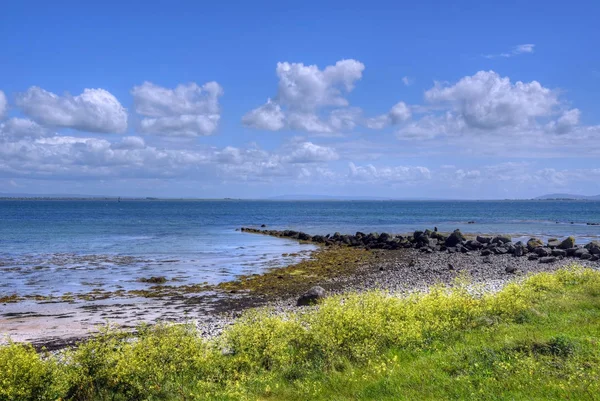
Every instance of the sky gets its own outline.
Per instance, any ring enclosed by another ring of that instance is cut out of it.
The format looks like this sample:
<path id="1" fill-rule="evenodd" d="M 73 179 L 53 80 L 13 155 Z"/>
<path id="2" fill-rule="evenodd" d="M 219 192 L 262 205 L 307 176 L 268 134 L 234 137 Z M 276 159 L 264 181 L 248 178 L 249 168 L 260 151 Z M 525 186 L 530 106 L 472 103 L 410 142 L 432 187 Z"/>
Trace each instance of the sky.
<path id="1" fill-rule="evenodd" d="M 100 2 L 23 0 L 2 3 L 0 18 L 0 193 L 61 194 L 218 198 L 265 198 L 288 194 L 363 197 L 492 199 L 529 198 L 548 193 L 600 194 L 600 8 L 598 1 L 452 1 L 270 1 L 234 2 L 162 1 L 128 2 L 108 0 Z"/>

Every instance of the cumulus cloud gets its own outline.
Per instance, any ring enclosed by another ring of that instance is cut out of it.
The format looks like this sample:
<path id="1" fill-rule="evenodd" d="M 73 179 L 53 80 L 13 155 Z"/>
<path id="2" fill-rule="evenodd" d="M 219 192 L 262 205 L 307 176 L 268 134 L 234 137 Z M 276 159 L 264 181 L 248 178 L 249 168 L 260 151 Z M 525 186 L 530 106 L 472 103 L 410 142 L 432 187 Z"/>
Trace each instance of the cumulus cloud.
<path id="1" fill-rule="evenodd" d="M 464 77 L 453 85 L 446 85 L 438 83 L 431 89 L 425 92 L 425 98 L 429 103 L 447 104 L 456 115 L 470 127 L 477 129 L 494 129 L 510 126 L 526 126 L 534 122 L 537 117 L 549 116 L 558 102 L 558 96 L 556 92 L 544 87 L 537 81 L 526 83 L 519 81 L 513 84 L 508 77 L 502 77 L 494 71 L 479 71 L 475 75 Z"/>
<path id="2" fill-rule="evenodd" d="M 0 123 L 0 139 L 31 138 L 41 137 L 47 134 L 48 130 L 31 120 L 20 118 L 9 118 L 7 121 Z"/>
<path id="3" fill-rule="evenodd" d="M 71 128 L 76 130 L 103 133 L 124 133 L 127 128 L 127 111 L 112 94 L 103 89 L 85 89 L 82 94 L 75 96 L 68 95 L 60 96 L 38 87 L 34 86 L 23 93 L 17 95 L 16 103 L 25 114 L 41 124 L 53 127 Z"/>
<path id="4" fill-rule="evenodd" d="M 284 160 L 290 163 L 303 163 L 326 162 L 336 160 L 340 157 L 333 148 L 321 146 L 315 144 L 311 142 L 303 142 L 296 145 L 296 148 L 288 155 L 284 157 Z"/>
<path id="5" fill-rule="evenodd" d="M 534 51 L 535 44 L 523 44 L 513 47 L 510 52 L 506 52 L 497 54 L 489 54 L 483 56 L 490 59 L 495 58 L 508 58 L 523 54 L 533 53 Z"/>
<path id="6" fill-rule="evenodd" d="M 413 166 L 375 167 L 374 165 L 370 164 L 363 166 L 358 166 L 351 162 L 349 164 L 349 178 L 353 180 L 359 180 L 369 182 L 407 183 L 416 183 L 431 179 L 431 172 L 428 168 L 419 166 Z"/>
<path id="7" fill-rule="evenodd" d="M 247 126 L 263 130 L 276 131 L 282 129 L 285 125 L 285 116 L 281 109 L 281 106 L 270 99 L 269 98 L 265 104 L 245 114 L 242 119 L 242 123 Z"/>
<path id="8" fill-rule="evenodd" d="M 6 112 L 7 106 L 7 100 L 5 95 L 3 91 L 0 90 L 0 118 L 3 118 Z"/>
<path id="9" fill-rule="evenodd" d="M 315 65 L 305 65 L 301 63 L 295 63 L 281 62 L 277 64 L 276 73 L 279 81 L 277 93 L 273 100 L 269 99 L 266 104 L 250 111 L 241 119 L 244 125 L 254 128 L 275 131 L 287 128 L 310 132 L 319 132 L 326 133 L 354 128 L 356 121 L 357 111 L 345 108 L 350 104 L 343 94 L 353 91 L 356 81 L 361 79 L 364 68 L 364 64 L 352 59 L 338 61 L 335 65 L 328 66 L 322 70 Z M 333 107 L 337 108 L 324 119 L 320 115 L 324 109 Z"/>
<path id="10" fill-rule="evenodd" d="M 141 85 L 135 86 L 130 93 L 133 95 L 135 111 L 143 117 L 140 122 L 139 128 L 142 133 L 170 136 L 184 136 L 189 137 L 211 135 L 217 129 L 220 118 L 219 98 L 223 95 L 223 90 L 217 82 L 209 82 L 201 86 L 195 83 L 181 84 L 172 89 L 162 87 L 149 82 L 145 82 Z"/>
<path id="11" fill-rule="evenodd" d="M 399 102 L 394 105 L 388 113 L 372 118 L 366 120 L 365 124 L 368 128 L 375 129 L 382 129 L 390 125 L 396 125 L 406 121 L 410 119 L 412 115 L 411 109 L 403 102 Z"/>

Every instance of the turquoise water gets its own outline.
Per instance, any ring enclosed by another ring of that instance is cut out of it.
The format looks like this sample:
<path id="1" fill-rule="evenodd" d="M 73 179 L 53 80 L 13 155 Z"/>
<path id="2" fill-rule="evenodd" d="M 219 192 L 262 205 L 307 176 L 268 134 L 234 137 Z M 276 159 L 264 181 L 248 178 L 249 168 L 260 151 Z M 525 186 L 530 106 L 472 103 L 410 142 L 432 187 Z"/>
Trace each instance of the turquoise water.
<path id="1" fill-rule="evenodd" d="M 343 201 L 228 201 L 0 201 L 0 294 L 44 294 L 85 291 L 102 286 L 106 289 L 128 288 L 143 288 L 148 285 L 135 281 L 141 277 L 163 276 L 181 283 L 219 282 L 243 274 L 257 273 L 266 268 L 283 265 L 296 260 L 296 256 L 282 256 L 312 249 L 311 245 L 300 245 L 292 241 L 242 233 L 235 228 L 265 224 L 271 229 L 293 229 L 315 234 L 383 231 L 401 233 L 437 226 L 442 232 L 459 228 L 465 232 L 480 233 L 504 233 L 522 236 L 561 237 L 574 234 L 580 243 L 600 238 L 600 226 L 590 226 L 587 222 L 600 222 L 600 202 L 562 201 Z"/>

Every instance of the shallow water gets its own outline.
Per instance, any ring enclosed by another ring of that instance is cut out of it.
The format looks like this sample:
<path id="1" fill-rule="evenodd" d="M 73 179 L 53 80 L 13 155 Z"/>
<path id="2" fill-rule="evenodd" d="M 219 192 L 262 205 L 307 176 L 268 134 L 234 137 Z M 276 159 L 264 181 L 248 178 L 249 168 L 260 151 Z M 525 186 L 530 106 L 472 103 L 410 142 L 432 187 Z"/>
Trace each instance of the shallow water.
<path id="1" fill-rule="evenodd" d="M 59 295 L 68 292 L 87 292 L 95 288 L 107 290 L 148 288 L 151 284 L 137 282 L 141 277 L 164 276 L 174 284 L 215 283 L 231 279 L 241 274 L 259 273 L 265 269 L 291 263 L 301 256 L 281 256 L 314 249 L 311 245 L 302 245 L 292 241 L 238 232 L 235 228 L 265 224 L 271 229 L 293 229 L 315 234 L 382 231 L 400 233 L 437 226 L 442 232 L 460 228 L 463 232 L 480 233 L 504 233 L 519 237 L 535 235 L 545 238 L 575 235 L 579 243 L 600 238 L 600 226 L 589 226 L 587 222 L 600 222 L 600 202 L 562 201 L 430 201 L 426 202 L 366 201 L 345 202 L 313 201 L 113 201 L 89 201 L 0 201 L 0 296 L 16 293 L 20 295 Z"/>

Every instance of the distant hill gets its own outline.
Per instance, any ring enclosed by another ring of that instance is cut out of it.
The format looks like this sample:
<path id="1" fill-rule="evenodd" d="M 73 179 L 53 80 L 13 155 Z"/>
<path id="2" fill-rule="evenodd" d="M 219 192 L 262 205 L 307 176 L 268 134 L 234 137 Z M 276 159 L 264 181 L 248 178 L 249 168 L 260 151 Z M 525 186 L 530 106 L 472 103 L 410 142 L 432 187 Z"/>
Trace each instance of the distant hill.
<path id="1" fill-rule="evenodd" d="M 268 200 L 293 200 L 297 201 L 310 200 L 343 200 L 347 201 L 352 200 L 373 200 L 377 201 L 398 200 L 439 200 L 441 199 L 427 198 L 401 198 L 387 197 L 365 196 L 341 196 L 319 195 L 307 195 L 293 194 L 291 195 L 284 195 L 276 196 L 268 198 Z"/>
<path id="2" fill-rule="evenodd" d="M 544 195 L 534 198 L 536 200 L 547 200 L 558 199 L 579 200 L 589 200 L 600 201 L 600 195 L 590 196 L 581 195 L 573 194 L 559 193 L 550 194 Z"/>

